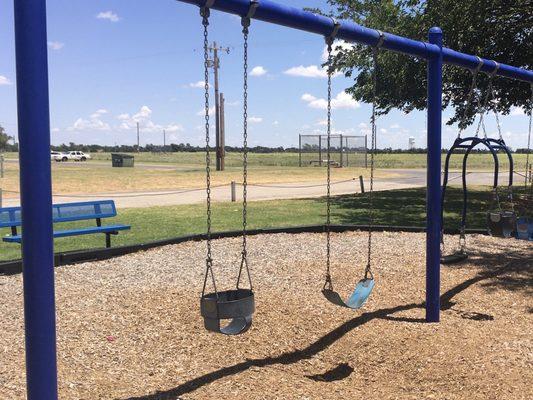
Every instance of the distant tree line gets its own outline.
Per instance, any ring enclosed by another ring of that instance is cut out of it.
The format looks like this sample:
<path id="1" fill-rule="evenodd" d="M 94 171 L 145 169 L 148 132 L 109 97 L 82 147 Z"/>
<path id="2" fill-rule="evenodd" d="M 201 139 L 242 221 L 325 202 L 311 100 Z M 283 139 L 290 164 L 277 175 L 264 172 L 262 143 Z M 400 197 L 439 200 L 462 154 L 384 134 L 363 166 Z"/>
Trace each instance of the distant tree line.
<path id="1" fill-rule="evenodd" d="M 81 151 L 90 153 L 101 152 L 134 153 L 138 151 L 141 152 L 205 152 L 205 146 L 194 146 L 188 143 L 172 144 L 164 146 L 149 144 L 142 146 L 138 149 L 136 145 L 107 146 L 94 144 L 90 145 L 78 144 L 71 142 L 68 144 L 54 145 L 50 148 L 55 151 L 65 152 L 68 151 Z M 300 151 L 297 147 L 285 147 L 281 146 L 277 147 L 255 146 L 249 148 L 249 152 L 254 153 L 296 153 Z M 426 148 L 404 149 L 394 149 L 389 147 L 376 150 L 376 154 L 427 154 Z M 236 146 L 225 146 L 226 152 L 242 152 L 244 148 Z M 483 148 L 473 149 L 473 153 L 486 153 L 489 151 Z M 527 148 L 520 148 L 514 151 L 516 153 L 527 153 Z M 448 149 L 443 149 L 442 152 L 446 153 Z M 318 153 L 318 146 L 316 150 Z"/>

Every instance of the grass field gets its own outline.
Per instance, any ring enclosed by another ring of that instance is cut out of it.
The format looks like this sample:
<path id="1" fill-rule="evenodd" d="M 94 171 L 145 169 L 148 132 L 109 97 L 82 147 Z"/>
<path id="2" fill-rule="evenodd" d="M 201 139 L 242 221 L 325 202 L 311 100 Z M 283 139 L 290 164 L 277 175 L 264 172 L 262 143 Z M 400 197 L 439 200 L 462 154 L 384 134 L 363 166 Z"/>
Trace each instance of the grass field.
<path id="1" fill-rule="evenodd" d="M 203 167 L 205 160 L 205 154 L 201 152 L 161 153 L 144 153 L 129 153 L 135 156 L 135 161 L 142 163 L 165 164 L 173 164 L 186 168 L 197 169 Z M 376 159 L 376 168 L 426 168 L 426 154 L 377 154 Z M 298 167 L 299 157 L 297 153 L 271 153 L 265 154 L 249 153 L 249 162 L 251 166 L 280 167 Z M 489 169 L 493 168 L 492 156 L 488 154 L 476 154 L 469 155 L 469 167 L 473 169 Z M 240 167 L 242 162 L 242 154 L 227 152 L 226 157 L 226 167 Z M 513 154 L 517 170 L 523 169 L 526 154 Z M 96 161 L 111 161 L 111 153 L 92 153 L 92 158 Z M 451 167 L 455 169 L 461 168 L 462 157 L 454 156 L 451 160 Z M 311 159 L 318 159 L 317 155 L 303 154 L 304 166 Z M 18 153 L 5 153 L 6 159 L 18 159 Z M 506 158 L 501 156 L 501 166 L 507 169 L 508 165 Z"/>
<path id="2" fill-rule="evenodd" d="M 203 153 L 169 153 L 165 154 L 145 153 L 135 154 L 137 167 L 133 168 L 111 168 L 110 153 L 95 153 L 93 161 L 85 163 L 52 163 L 53 181 L 53 190 L 55 194 L 86 194 L 102 192 L 123 192 L 161 190 L 171 190 L 177 188 L 190 188 L 203 187 L 205 180 L 205 173 L 203 165 Z M 250 154 L 250 169 L 249 180 L 253 183 L 269 183 L 322 181 L 325 177 L 325 168 L 315 167 L 298 168 L 298 155 L 293 153 L 273 153 L 271 154 Z M 376 156 L 377 178 L 395 178 L 395 173 L 389 169 L 425 168 L 426 158 L 425 154 L 381 154 Z M 242 180 L 241 161 L 242 154 L 228 153 L 226 162 L 227 170 L 222 172 L 213 172 L 212 181 L 216 185 Z M 4 197 L 16 196 L 15 192 L 19 192 L 19 179 L 18 162 L 5 162 L 5 178 L 0 181 L 0 186 L 5 191 Z M 332 180 L 350 179 L 361 175 L 368 176 L 369 170 L 362 168 L 333 168 L 332 173 Z M 472 154 L 468 165 L 471 170 L 489 170 L 493 168 L 491 155 L 483 154 Z M 525 154 L 516 154 L 515 159 L 516 170 L 521 171 L 525 162 Z M 452 169 L 460 168 L 461 156 L 452 157 Z M 508 167 L 507 160 L 501 156 L 501 169 L 505 171 Z M 16 160 L 17 153 L 6 153 L 6 159 Z"/>
<path id="3" fill-rule="evenodd" d="M 158 190 L 172 190 L 178 188 L 202 188 L 205 184 L 205 170 L 198 168 L 186 168 L 182 167 L 172 168 L 145 167 L 127 168 L 116 168 L 88 162 L 88 163 L 52 163 L 53 194 L 72 194 L 113 193 Z M 276 167 L 253 166 L 249 170 L 249 182 L 254 183 L 270 183 L 320 181 L 325 180 L 325 169 L 321 168 Z M 19 192 L 19 171 L 17 163 L 5 163 L 6 170 L 4 179 L 0 180 L 0 185 L 4 190 L 4 197 L 17 197 L 16 193 L 9 192 Z M 212 185 L 221 185 L 228 184 L 232 181 L 242 182 L 242 169 L 235 167 L 228 167 L 224 172 L 212 172 Z M 332 172 L 332 180 L 339 180 L 350 179 L 359 175 L 366 175 L 366 170 L 360 169 L 334 168 Z M 376 177 L 395 177 L 389 171 L 377 171 Z"/>
<path id="4" fill-rule="evenodd" d="M 119 216 L 112 221 L 130 225 L 132 229 L 113 238 L 113 246 L 140 243 L 191 234 L 201 233 L 205 231 L 205 206 L 200 204 L 192 205 L 119 210 Z M 251 202 L 249 206 L 249 228 L 256 228 L 294 226 L 323 223 L 325 218 L 325 203 L 323 198 L 313 199 Z M 407 189 L 375 193 L 375 224 L 423 226 L 425 222 L 425 189 Z M 368 224 L 368 197 L 364 195 L 347 195 L 335 197 L 332 203 L 332 222 L 342 224 Z M 241 206 L 237 203 L 217 203 L 213 212 L 214 231 L 236 230 L 241 228 Z M 477 188 L 470 191 L 470 204 L 472 211 L 468 217 L 468 227 L 473 228 L 485 228 L 485 215 L 490 203 L 490 193 L 485 188 Z M 55 241 L 56 251 L 97 248 L 104 246 L 104 235 L 89 235 L 87 236 L 59 239 Z M 450 227 L 458 227 L 462 203 L 459 190 L 451 188 L 446 206 L 446 225 Z M 20 245 L 2 243 L 0 245 L 0 260 L 16 259 L 20 257 Z M 61 224 L 55 228 L 77 227 L 86 226 L 90 221 L 80 223 Z M 5 236 L 9 231 L 0 229 L 0 235 Z M 402 209 L 397 204 L 403 204 Z"/>

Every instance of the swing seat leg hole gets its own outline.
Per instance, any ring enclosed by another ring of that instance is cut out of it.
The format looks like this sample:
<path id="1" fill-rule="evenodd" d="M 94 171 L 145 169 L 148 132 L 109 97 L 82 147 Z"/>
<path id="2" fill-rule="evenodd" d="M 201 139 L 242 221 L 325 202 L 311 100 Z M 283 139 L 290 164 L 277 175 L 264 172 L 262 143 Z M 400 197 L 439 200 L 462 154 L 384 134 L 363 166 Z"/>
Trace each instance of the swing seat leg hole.
<path id="1" fill-rule="evenodd" d="M 237 289 L 226 291 L 206 294 L 202 297 L 200 302 L 201 314 L 204 319 L 204 325 L 207 330 L 212 332 L 221 333 L 225 335 L 237 335 L 242 334 L 249 330 L 252 324 L 253 314 L 255 311 L 255 300 L 253 292 L 248 289 Z"/>

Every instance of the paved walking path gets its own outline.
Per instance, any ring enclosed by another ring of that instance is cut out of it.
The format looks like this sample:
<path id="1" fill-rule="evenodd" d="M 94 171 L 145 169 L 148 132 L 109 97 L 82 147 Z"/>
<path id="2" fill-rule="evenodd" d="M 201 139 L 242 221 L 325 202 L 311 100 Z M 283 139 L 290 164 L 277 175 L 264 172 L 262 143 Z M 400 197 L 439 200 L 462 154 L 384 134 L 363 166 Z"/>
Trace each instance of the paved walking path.
<path id="1" fill-rule="evenodd" d="M 175 190 L 119 193 L 98 193 L 87 195 L 58 195 L 53 198 L 54 203 L 60 203 L 82 201 L 89 201 L 99 199 L 113 199 L 119 208 L 164 206 L 201 203 L 205 201 L 205 189 L 180 189 Z M 308 198 L 324 196 L 327 191 L 323 181 L 318 182 L 303 182 L 254 185 L 250 185 L 248 191 L 248 199 L 252 201 L 282 199 Z M 421 187 L 426 185 L 426 171 L 421 169 L 394 169 L 386 172 L 394 172 L 397 176 L 393 178 L 376 179 L 374 186 L 376 191 Z M 346 181 L 334 182 L 331 188 L 332 195 L 339 195 L 361 192 L 358 179 Z M 220 202 L 226 202 L 231 201 L 231 189 L 229 183 L 228 185 L 213 187 L 212 192 L 213 201 Z M 491 184 L 491 175 L 483 172 L 472 172 L 468 177 L 468 184 Z M 3 207 L 20 205 L 18 198 L 4 198 Z M 454 172 L 450 176 L 450 184 L 457 185 L 461 182 L 459 174 Z M 237 184 L 236 193 L 238 202 L 242 197 L 242 187 Z M 507 174 L 501 174 L 500 182 L 505 185 L 507 181 Z M 365 181 L 366 190 L 368 190 L 369 182 Z"/>

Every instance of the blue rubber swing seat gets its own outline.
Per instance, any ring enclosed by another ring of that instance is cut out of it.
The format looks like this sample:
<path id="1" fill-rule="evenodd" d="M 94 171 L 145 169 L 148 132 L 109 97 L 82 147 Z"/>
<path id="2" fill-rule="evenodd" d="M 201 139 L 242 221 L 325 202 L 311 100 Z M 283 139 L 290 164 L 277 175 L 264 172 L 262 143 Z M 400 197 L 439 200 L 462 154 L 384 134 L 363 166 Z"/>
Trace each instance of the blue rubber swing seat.
<path id="1" fill-rule="evenodd" d="M 354 309 L 358 309 L 362 307 L 365 303 L 370 295 L 374 287 L 375 283 L 374 279 L 365 278 L 358 282 L 354 290 L 347 300 L 345 302 L 339 293 L 335 291 L 331 288 L 324 288 L 322 292 L 326 299 L 335 305 L 347 308 Z"/>

